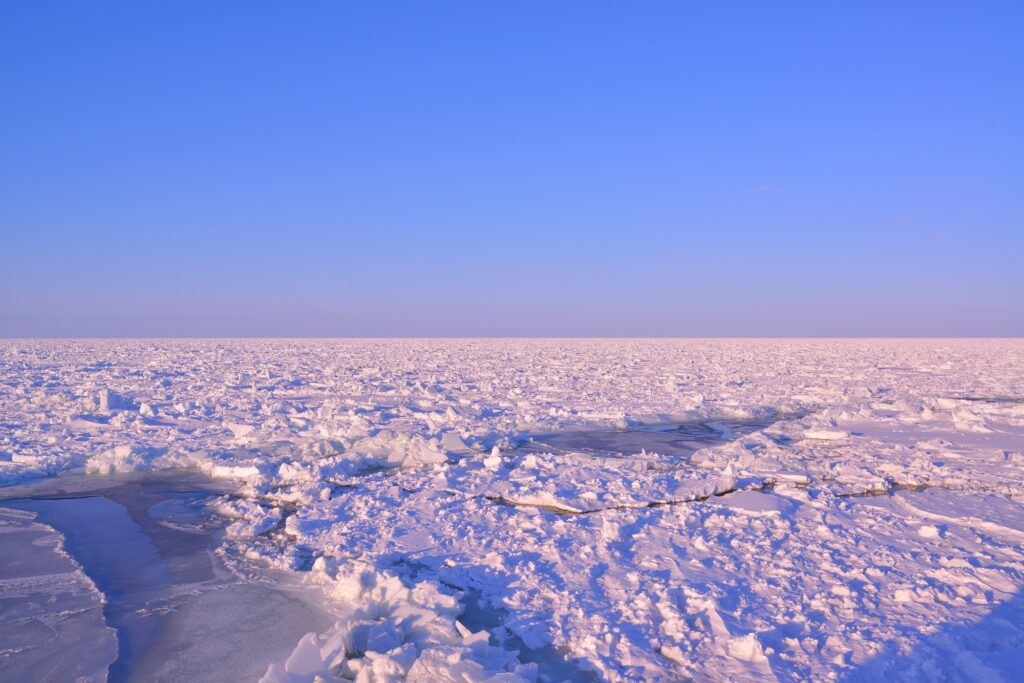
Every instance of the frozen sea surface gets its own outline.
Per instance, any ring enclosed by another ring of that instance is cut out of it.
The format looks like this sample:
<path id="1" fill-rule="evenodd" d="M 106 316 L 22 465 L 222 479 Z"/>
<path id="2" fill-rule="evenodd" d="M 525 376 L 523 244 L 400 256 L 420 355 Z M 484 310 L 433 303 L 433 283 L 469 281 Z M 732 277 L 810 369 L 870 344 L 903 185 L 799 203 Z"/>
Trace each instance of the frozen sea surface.
<path id="1" fill-rule="evenodd" d="M 24 681 L 105 680 L 108 665 L 116 658 L 117 643 L 114 631 L 108 627 L 104 618 L 102 596 L 76 563 L 61 550 L 62 537 L 51 528 L 34 521 L 32 514 L 0 507 L 0 673 L 3 680 Z"/>
<path id="2" fill-rule="evenodd" d="M 20 532 L 0 535 L 5 541 L 5 574 L 21 577 L 42 575 L 50 563 L 72 564 L 102 598 L 102 619 L 94 617 L 83 640 L 99 640 L 102 647 L 88 655 L 93 680 L 100 680 L 109 673 L 110 681 L 255 680 L 270 663 L 289 654 L 295 641 L 307 632 L 326 629 L 332 621 L 312 604 L 307 592 L 280 590 L 267 575 L 264 581 L 244 581 L 228 570 L 213 553 L 222 535 L 221 524 L 202 509 L 207 499 L 230 490 L 222 484 L 186 472 L 104 477 L 69 476 L 1 492 L 19 497 L 0 501 L 0 511 L 25 525 L 27 516 L 10 514 L 17 510 L 32 515 L 31 526 L 58 538 L 64 552 L 51 545 L 44 556 L 17 566 L 11 560 L 39 554 L 37 534 Z M 9 653 L 0 666 L 14 680 L 71 680 L 82 653 L 68 647 L 68 638 L 50 639 L 20 653 Z M 45 617 L 66 612 L 71 605 L 59 582 L 37 583 L 37 590 L 9 603 L 0 623 L 12 631 L 25 623 L 19 613 L 27 604 L 43 600 L 51 605 Z M 37 617 L 32 622 L 39 625 L 46 619 Z"/>
<path id="3" fill-rule="evenodd" d="M 616 455 L 626 457 L 643 452 L 656 453 L 671 456 L 688 456 L 703 448 L 730 441 L 741 436 L 767 428 L 779 419 L 735 419 L 726 417 L 721 419 L 691 421 L 680 424 L 676 423 L 641 424 L 618 428 L 573 430 L 530 436 L 523 446 L 527 451 L 542 452 L 586 453 L 602 455 Z"/>
<path id="4" fill-rule="evenodd" d="M 80 488 L 36 496 L 27 509 L 0 507 L 1 582 L 0 679 L 27 671 L 92 675 L 112 662 L 114 676 L 259 679 L 292 683 L 322 680 L 536 681 L 589 678 L 612 681 L 1015 681 L 1024 665 L 1024 342 L 1017 340 L 837 340 L 733 341 L 656 340 L 26 341 L 0 343 L 0 481 L 8 498 L 24 486 Z M 89 517 L 100 516 L 132 543 L 135 572 L 118 579 L 118 564 L 72 551 L 78 537 L 101 556 L 109 547 Z M 183 651 L 190 670 L 172 670 L 139 652 Z M 143 649 L 118 661 L 115 637 Z M 145 604 L 143 612 L 101 601 L 103 586 L 124 605 Z M 204 485 L 165 485 L 187 472 Z M 305 594 L 330 617 L 319 619 L 301 600 Z M 128 492 L 124 476 L 154 482 Z"/>

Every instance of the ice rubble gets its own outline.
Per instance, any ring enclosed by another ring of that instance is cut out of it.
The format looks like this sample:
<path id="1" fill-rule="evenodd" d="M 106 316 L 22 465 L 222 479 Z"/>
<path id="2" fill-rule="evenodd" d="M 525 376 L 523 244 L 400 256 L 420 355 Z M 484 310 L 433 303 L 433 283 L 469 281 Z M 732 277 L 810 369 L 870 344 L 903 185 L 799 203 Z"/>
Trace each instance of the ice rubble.
<path id="1" fill-rule="evenodd" d="M 81 467 L 95 473 L 187 467 L 245 483 L 239 494 L 217 501 L 217 511 L 231 519 L 225 552 L 305 575 L 340 618 L 334 630 L 305 637 L 291 658 L 269 671 L 266 680 L 311 680 L 316 676 L 384 680 L 464 675 L 475 681 L 553 676 L 552 657 L 570 660 L 577 674 L 609 680 L 822 680 L 887 676 L 970 678 L 972 672 L 1014 672 L 1024 657 L 1020 591 L 1024 583 L 1021 519 L 1024 500 L 1024 343 L 1017 341 L 364 341 L 140 342 L 7 342 L 0 346 L 0 484 Z M 682 455 L 649 451 L 622 457 L 598 452 L 550 453 L 522 447 L 526 435 L 691 420 L 717 425 L 724 442 Z M 486 626 L 465 627 L 470 593 L 495 617 Z M 780 420 L 752 433 L 731 430 L 730 420 Z"/>
<path id="2" fill-rule="evenodd" d="M 576 455 L 556 455 L 548 453 L 531 453 L 504 458 L 495 464 L 493 456 L 483 459 L 483 468 L 468 462 L 449 476 L 446 487 L 465 494 L 476 494 L 515 505 L 529 505 L 573 513 L 583 513 L 621 507 L 647 507 L 652 505 L 699 500 L 734 489 L 738 482 L 729 472 L 666 467 L 665 463 L 640 456 L 630 459 Z"/>
<path id="3" fill-rule="evenodd" d="M 348 606 L 333 628 L 323 635 L 307 634 L 284 665 L 272 665 L 260 683 L 311 683 L 317 677 L 326 680 L 350 679 L 366 683 L 405 680 L 446 682 L 531 683 L 536 680 L 536 666 L 519 663 L 515 653 L 491 646 L 487 631 L 472 632 L 457 620 L 461 607 L 456 597 L 442 592 L 435 582 L 422 581 L 408 587 L 395 573 L 376 571 L 371 563 L 352 561 L 339 568 L 320 557 L 313 566 L 311 580 L 323 586 L 326 595 Z"/>

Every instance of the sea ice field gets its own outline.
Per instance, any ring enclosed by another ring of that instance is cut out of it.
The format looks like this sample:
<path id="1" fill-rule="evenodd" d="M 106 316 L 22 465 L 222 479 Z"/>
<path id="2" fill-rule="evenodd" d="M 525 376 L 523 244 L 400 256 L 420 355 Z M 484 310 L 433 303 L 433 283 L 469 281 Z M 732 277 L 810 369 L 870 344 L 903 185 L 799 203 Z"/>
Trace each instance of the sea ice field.
<path id="1" fill-rule="evenodd" d="M 0 340 L 0 681 L 461 681 L 1015 681 L 1024 665 L 1024 340 Z"/>

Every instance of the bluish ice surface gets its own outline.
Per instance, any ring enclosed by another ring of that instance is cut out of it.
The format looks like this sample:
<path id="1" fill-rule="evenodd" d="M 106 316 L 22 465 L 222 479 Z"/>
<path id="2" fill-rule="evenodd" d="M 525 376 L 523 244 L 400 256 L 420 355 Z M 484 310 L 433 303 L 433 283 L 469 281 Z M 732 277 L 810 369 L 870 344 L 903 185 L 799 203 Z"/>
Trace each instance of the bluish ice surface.
<path id="1" fill-rule="evenodd" d="M 623 429 L 603 429 L 572 431 L 533 436 L 526 450 L 540 450 L 590 453 L 598 455 L 626 456 L 644 451 L 668 456 L 687 457 L 701 448 L 727 442 L 745 434 L 749 434 L 765 428 L 773 423 L 775 419 L 756 420 L 750 419 L 723 419 L 713 420 L 631 426 Z"/>
<path id="2" fill-rule="evenodd" d="M 116 655 L 109 667 L 109 681 L 256 680 L 271 662 L 286 657 L 297 638 L 308 632 L 324 630 L 332 622 L 329 616 L 298 597 L 301 593 L 282 590 L 268 582 L 243 580 L 226 569 L 213 552 L 222 538 L 221 523 L 203 510 L 206 499 L 222 490 L 213 483 L 194 476 L 136 475 L 120 477 L 67 477 L 4 493 L 22 496 L 0 503 L 4 507 L 33 513 L 38 521 L 61 533 L 65 549 L 105 597 L 103 617 L 116 634 Z M 0 661 L 0 677 L 21 671 L 17 655 Z M 30 549 L 14 546 L 5 549 L 15 556 Z M 63 653 L 56 651 L 51 655 L 59 659 Z M 20 534 L 30 544 L 31 536 Z"/>

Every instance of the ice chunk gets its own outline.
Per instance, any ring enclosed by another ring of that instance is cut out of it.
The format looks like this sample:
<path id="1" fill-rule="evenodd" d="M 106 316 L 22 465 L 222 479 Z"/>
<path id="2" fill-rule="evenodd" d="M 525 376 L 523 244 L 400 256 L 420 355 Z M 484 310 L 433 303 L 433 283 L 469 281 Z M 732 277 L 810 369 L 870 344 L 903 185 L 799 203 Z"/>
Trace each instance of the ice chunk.
<path id="1" fill-rule="evenodd" d="M 830 441 L 842 440 L 849 437 L 849 433 L 845 431 L 833 430 L 816 429 L 814 430 L 806 430 L 804 433 L 804 437 L 811 440 Z"/>
<path id="2" fill-rule="evenodd" d="M 100 390 L 97 396 L 97 405 L 100 410 L 108 412 L 116 410 L 122 410 L 134 408 L 132 402 L 126 397 L 107 388 Z"/>

